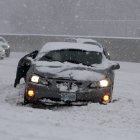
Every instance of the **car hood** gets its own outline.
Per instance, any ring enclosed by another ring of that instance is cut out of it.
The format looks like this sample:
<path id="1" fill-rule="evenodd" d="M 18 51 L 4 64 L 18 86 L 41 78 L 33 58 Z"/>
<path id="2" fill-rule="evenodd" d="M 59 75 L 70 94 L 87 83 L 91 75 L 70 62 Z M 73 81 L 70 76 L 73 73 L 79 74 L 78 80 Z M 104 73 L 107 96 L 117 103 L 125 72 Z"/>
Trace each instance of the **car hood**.
<path id="1" fill-rule="evenodd" d="M 34 71 L 35 73 L 43 76 L 49 78 L 54 78 L 69 79 L 74 80 L 89 81 L 93 81 L 100 80 L 105 78 L 105 73 L 102 71 L 96 69 L 96 67 L 84 66 L 86 65 L 78 64 L 74 64 L 66 62 L 65 63 L 55 62 L 38 62 L 34 64 Z"/>

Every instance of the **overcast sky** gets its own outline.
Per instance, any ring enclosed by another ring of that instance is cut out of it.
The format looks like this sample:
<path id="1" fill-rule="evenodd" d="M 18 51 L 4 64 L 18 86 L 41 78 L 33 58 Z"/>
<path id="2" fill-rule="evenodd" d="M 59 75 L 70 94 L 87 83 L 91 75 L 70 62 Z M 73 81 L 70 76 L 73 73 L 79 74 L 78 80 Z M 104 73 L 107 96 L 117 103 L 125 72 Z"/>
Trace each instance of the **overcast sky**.
<path id="1" fill-rule="evenodd" d="M 21 33 L 28 34 L 55 34 L 60 35 L 58 34 L 65 35 L 63 34 L 72 35 L 82 35 L 105 36 L 128 36 L 132 37 L 136 36 L 140 36 L 140 0 L 0 0 L 0 33 L 12 33 L 16 34 L 18 33 L 23 34 Z"/>

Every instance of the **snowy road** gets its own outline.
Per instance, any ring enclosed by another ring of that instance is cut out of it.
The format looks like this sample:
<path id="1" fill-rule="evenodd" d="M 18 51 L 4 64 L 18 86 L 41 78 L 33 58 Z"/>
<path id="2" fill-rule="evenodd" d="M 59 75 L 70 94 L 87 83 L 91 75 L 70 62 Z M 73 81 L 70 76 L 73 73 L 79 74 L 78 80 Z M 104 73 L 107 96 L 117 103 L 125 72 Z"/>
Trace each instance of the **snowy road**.
<path id="1" fill-rule="evenodd" d="M 10 58 L 5 59 L 0 61 L 0 125 L 0 139 L 3 140 L 92 140 L 96 139 L 101 140 L 107 139 L 112 140 L 140 140 L 140 63 L 126 63 L 121 62 L 121 69 L 116 72 L 115 86 L 113 95 L 114 103 L 108 104 L 107 106 L 91 103 L 86 106 L 78 106 L 68 107 L 54 108 L 53 110 L 45 109 L 38 109 L 32 108 L 28 106 L 22 106 L 17 104 L 23 101 L 23 94 L 24 84 L 19 85 L 16 89 L 13 86 L 15 75 L 17 63 L 19 58 L 23 56 L 23 53 L 12 53 Z"/>

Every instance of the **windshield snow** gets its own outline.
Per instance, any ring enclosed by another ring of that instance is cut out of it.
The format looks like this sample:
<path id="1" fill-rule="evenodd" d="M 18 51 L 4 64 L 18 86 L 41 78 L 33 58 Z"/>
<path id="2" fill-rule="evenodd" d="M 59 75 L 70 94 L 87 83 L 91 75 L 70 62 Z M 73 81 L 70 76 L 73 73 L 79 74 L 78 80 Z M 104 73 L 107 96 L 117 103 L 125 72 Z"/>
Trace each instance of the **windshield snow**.
<path id="1" fill-rule="evenodd" d="M 64 49 L 60 50 L 57 50 L 51 51 L 43 55 L 39 60 L 40 61 L 58 61 L 63 63 L 64 62 L 68 62 L 78 64 L 82 63 L 84 65 L 89 65 L 89 66 L 93 64 L 100 64 L 102 61 L 102 53 L 93 51 L 88 51 L 76 49 Z"/>

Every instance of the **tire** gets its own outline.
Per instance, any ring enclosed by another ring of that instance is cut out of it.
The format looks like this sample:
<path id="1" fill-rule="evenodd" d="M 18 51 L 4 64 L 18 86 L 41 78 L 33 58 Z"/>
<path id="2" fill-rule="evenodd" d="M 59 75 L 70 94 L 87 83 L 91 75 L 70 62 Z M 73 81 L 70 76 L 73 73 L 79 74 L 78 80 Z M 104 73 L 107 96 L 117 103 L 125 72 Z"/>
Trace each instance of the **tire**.
<path id="1" fill-rule="evenodd" d="M 7 54 L 6 57 L 10 57 L 10 54 Z"/>
<path id="2" fill-rule="evenodd" d="M 10 52 L 8 52 L 7 57 L 10 57 Z"/>
<path id="3" fill-rule="evenodd" d="M 29 102 L 26 97 L 26 91 L 25 89 L 24 96 L 24 103 L 23 101 L 24 105 L 29 104 Z"/>
<path id="4" fill-rule="evenodd" d="M 5 55 L 6 57 L 10 57 L 10 50 L 6 50 L 6 54 Z"/>
<path id="5" fill-rule="evenodd" d="M 24 94 L 24 103 L 23 101 L 24 105 L 29 104 L 29 102 L 26 98 Z"/>
<path id="6" fill-rule="evenodd" d="M 1 57 L 0 59 L 3 60 L 4 58 L 5 57 Z"/>

